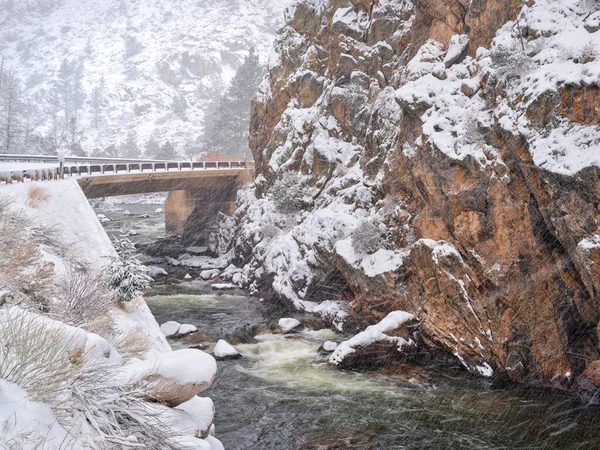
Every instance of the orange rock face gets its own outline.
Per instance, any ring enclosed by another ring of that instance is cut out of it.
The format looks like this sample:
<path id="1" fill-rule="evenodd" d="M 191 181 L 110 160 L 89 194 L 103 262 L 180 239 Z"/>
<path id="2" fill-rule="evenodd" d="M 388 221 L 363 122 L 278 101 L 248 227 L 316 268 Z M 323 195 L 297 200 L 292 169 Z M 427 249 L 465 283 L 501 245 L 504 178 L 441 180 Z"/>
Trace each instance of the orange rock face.
<path id="1" fill-rule="evenodd" d="M 387 222 L 392 250 L 407 250 L 401 267 L 376 278 L 358 270 L 329 248 L 318 248 L 319 255 L 353 293 L 352 315 L 371 323 L 396 310 L 409 311 L 419 318 L 422 344 L 459 358 L 470 371 L 484 373 L 489 367 L 517 382 L 570 389 L 573 380 L 599 359 L 600 281 L 600 246 L 579 244 L 599 233 L 600 171 L 593 166 L 572 177 L 549 173 L 536 166 L 527 142 L 493 123 L 480 132 L 482 145 L 486 147 L 484 162 L 471 157 L 451 159 L 423 136 L 423 119 L 429 99 L 423 98 L 409 103 L 394 99 L 393 93 L 412 76 L 404 69 L 424 43 L 432 39 L 447 49 L 453 35 L 468 35 L 468 54 L 474 55 L 479 47 L 488 47 L 498 28 L 516 17 L 518 1 L 415 0 L 414 7 L 401 2 L 379 5 L 377 1 L 339 1 L 328 2 L 320 9 L 305 3 L 296 9 L 282 33 L 295 45 L 279 51 L 281 61 L 270 68 L 270 92 L 259 95 L 253 105 L 250 143 L 257 165 L 257 173 L 270 183 L 279 175 L 269 164 L 277 151 L 287 170 L 300 170 L 319 188 L 320 180 L 335 177 L 336 164 L 311 147 L 315 128 L 308 126 L 292 134 L 281 132 L 289 107 L 300 109 L 318 108 L 323 121 L 335 119 L 336 126 L 329 129 L 329 136 L 362 146 L 359 158 L 345 163 L 349 169 L 356 163 L 370 181 L 382 180 L 374 202 L 392 198 L 401 205 L 404 213 Z M 598 87 L 565 87 L 558 94 L 542 97 L 525 112 L 533 127 L 543 129 L 557 117 L 588 125 L 598 125 Z M 467 97 L 479 96 L 488 104 L 495 105 L 502 88 L 484 76 L 476 87 L 464 83 L 459 90 Z M 444 67 L 434 72 L 432 80 L 444 80 Z"/>

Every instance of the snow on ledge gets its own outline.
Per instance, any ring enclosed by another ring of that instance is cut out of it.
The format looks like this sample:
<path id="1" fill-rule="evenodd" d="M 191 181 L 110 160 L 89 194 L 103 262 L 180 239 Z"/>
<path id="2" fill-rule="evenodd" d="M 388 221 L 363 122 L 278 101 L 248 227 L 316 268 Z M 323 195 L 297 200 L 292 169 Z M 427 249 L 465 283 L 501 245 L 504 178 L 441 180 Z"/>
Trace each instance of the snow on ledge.
<path id="1" fill-rule="evenodd" d="M 355 352 L 357 347 L 361 347 L 382 341 L 397 342 L 399 351 L 406 345 L 411 346 L 415 345 L 411 339 L 407 340 L 400 337 L 389 336 L 384 333 L 400 328 L 400 326 L 409 321 L 415 319 L 414 315 L 404 311 L 393 311 L 377 324 L 370 326 L 350 339 L 343 342 L 338 346 L 329 359 L 330 364 L 338 365 L 344 360 L 347 355 Z"/>

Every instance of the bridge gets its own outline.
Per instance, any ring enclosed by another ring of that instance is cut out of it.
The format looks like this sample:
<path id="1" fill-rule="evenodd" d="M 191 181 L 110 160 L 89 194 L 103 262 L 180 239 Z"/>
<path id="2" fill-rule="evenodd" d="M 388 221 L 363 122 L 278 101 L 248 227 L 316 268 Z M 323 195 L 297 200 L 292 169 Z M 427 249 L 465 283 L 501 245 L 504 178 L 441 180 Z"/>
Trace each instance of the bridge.
<path id="1" fill-rule="evenodd" d="M 194 226 L 201 227 L 208 226 L 208 221 L 215 218 L 221 212 L 230 215 L 235 211 L 235 199 L 239 184 L 252 181 L 254 168 L 253 164 L 245 161 L 177 161 L 80 157 L 65 157 L 61 171 L 58 156 L 34 155 L 0 155 L 0 183 L 7 183 L 31 181 L 49 181 L 67 177 L 76 178 L 87 199 L 158 192 L 169 192 L 165 207 L 165 226 L 168 231 L 182 234 L 189 217 L 194 215 Z"/>

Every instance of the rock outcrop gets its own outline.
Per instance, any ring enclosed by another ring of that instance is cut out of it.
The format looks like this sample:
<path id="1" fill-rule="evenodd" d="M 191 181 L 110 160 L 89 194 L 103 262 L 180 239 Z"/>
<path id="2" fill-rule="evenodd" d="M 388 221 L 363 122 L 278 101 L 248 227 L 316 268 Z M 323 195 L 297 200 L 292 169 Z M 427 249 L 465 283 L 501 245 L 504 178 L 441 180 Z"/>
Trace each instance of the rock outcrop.
<path id="1" fill-rule="evenodd" d="M 571 388 L 574 379 L 598 358 L 600 226 L 600 139 L 598 105 L 600 35 L 589 23 L 588 3 L 540 0 L 523 5 L 517 1 L 357 0 L 306 0 L 290 11 L 272 55 L 268 78 L 253 104 L 250 143 L 258 170 L 254 185 L 240 194 L 235 245 L 251 288 L 291 301 L 299 308 L 312 310 L 316 301 L 347 301 L 351 316 L 373 324 L 395 310 L 411 312 L 420 322 L 420 339 L 429 346 L 455 356 L 470 372 L 487 376 L 495 373 L 526 384 Z M 297 187 L 282 206 L 280 188 L 284 179 Z"/>

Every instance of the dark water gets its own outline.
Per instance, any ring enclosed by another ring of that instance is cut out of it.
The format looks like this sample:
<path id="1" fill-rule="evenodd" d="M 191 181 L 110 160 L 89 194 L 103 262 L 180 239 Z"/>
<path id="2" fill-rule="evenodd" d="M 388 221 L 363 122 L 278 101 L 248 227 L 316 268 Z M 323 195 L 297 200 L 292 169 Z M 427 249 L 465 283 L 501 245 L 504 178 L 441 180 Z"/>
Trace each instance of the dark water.
<path id="1" fill-rule="evenodd" d="M 283 450 L 304 449 L 600 449 L 600 410 L 581 408 L 566 397 L 546 391 L 493 390 L 487 383 L 462 376 L 442 374 L 425 375 L 412 373 L 405 375 L 364 374 L 338 371 L 327 366 L 326 357 L 318 354 L 322 341 L 342 339 L 328 330 L 302 332 L 296 340 L 268 333 L 268 326 L 274 322 L 267 305 L 246 297 L 205 295 L 151 296 L 147 301 L 160 324 L 170 319 L 193 324 L 210 337 L 249 338 L 249 328 L 266 330 L 250 343 L 236 345 L 244 359 L 219 363 L 218 379 L 206 394 L 214 400 L 217 413 L 215 424 L 218 437 L 228 449 Z M 176 292 L 182 288 L 171 287 Z"/>
<path id="2" fill-rule="evenodd" d="M 600 410 L 582 407 L 565 396 L 545 391 L 496 390 L 488 383 L 462 375 L 443 373 L 426 374 L 411 370 L 402 375 L 350 373 L 333 369 L 326 365 L 326 356 L 319 355 L 318 349 L 324 340 L 341 341 L 341 337 L 328 330 L 301 332 L 295 340 L 272 334 L 268 330 L 281 317 L 294 316 L 288 311 L 273 311 L 272 307 L 255 299 L 229 295 L 214 295 L 206 283 L 194 282 L 168 286 L 157 284 L 147 301 L 160 324 L 170 320 L 193 324 L 212 341 L 222 338 L 238 343 L 235 348 L 245 356 L 241 360 L 218 362 L 219 372 L 215 384 L 204 394 L 214 399 L 216 410 L 216 434 L 228 450 L 403 449 L 600 449 Z M 97 210 L 114 219 L 104 227 L 113 234 L 123 228 L 132 228 L 140 233 L 135 240 L 150 242 L 164 235 L 164 215 L 154 213 L 160 205 L 118 204 L 132 213 L 128 217 L 121 211 Z M 179 340 L 171 343 L 176 348 L 186 345 Z M 139 219 L 141 214 L 149 214 L 151 218 Z"/>

